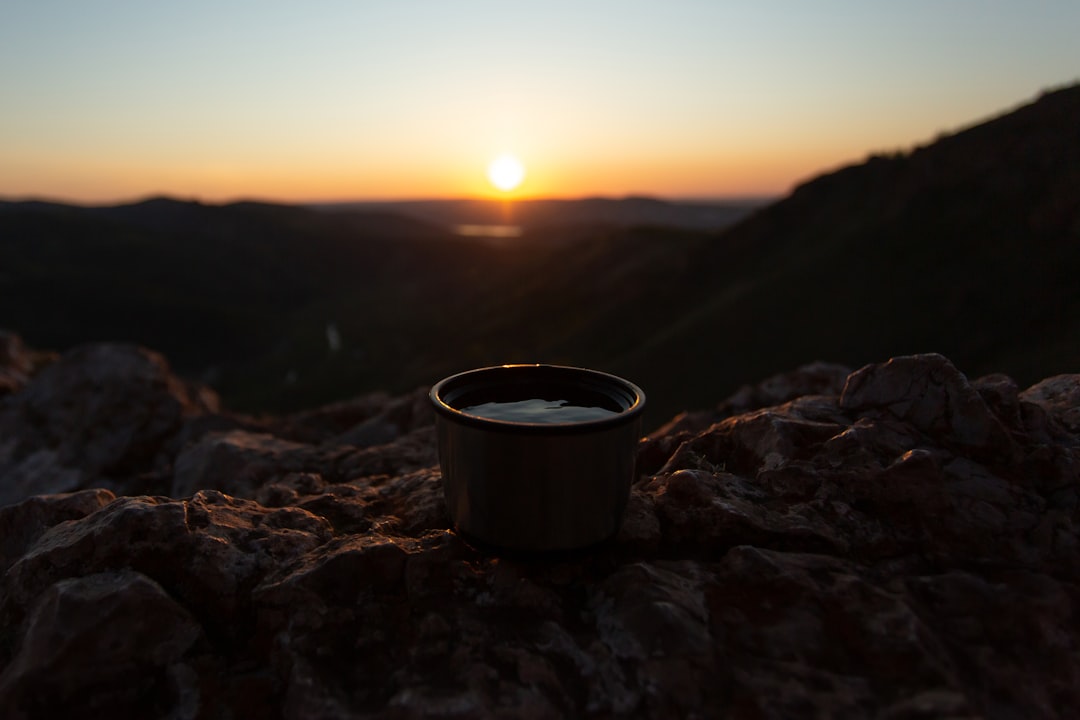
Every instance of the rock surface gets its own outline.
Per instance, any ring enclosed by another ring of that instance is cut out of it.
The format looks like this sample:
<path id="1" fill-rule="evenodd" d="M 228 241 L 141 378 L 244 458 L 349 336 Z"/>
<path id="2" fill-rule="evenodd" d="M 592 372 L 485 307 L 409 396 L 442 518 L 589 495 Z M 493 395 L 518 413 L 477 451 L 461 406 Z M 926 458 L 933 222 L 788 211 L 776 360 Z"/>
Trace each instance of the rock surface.
<path id="1" fill-rule="evenodd" d="M 714 410 L 681 415 L 640 443 L 639 472 L 620 537 L 605 546 L 567 557 L 502 557 L 477 551 L 452 532 L 444 512 L 431 419 L 422 390 L 402 398 L 370 396 L 288 418 L 251 419 L 222 412 L 211 393 L 173 377 L 161 357 L 136 347 L 92 346 L 68 353 L 44 370 L 9 360 L 0 419 L 0 717 L 360 718 L 373 717 L 1070 717 L 1080 705 L 1080 376 L 1059 376 L 1022 391 L 1005 375 L 969 380 L 941 355 L 909 356 L 854 371 L 818 363 L 743 390 Z"/>

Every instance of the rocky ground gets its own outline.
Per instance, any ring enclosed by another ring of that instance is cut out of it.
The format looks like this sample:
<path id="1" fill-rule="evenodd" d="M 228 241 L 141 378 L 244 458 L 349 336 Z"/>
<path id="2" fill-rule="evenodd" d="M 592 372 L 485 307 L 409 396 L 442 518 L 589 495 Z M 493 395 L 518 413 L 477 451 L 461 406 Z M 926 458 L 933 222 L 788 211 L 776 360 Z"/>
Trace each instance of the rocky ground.
<path id="1" fill-rule="evenodd" d="M 273 718 L 448 717 L 1071 717 L 1080 704 L 1080 375 L 1054 377 L 1022 391 L 1005 375 L 969 380 L 941 355 L 906 356 L 854 371 L 817 363 L 744 389 L 713 410 L 681 415 L 643 441 L 627 518 L 616 542 L 572 557 L 499 557 L 474 550 L 447 528 L 427 395 L 369 396 L 285 418 L 249 418 L 222 411 L 213 393 L 172 376 L 163 358 L 144 349 L 97 344 L 58 357 L 29 351 L 8 334 L 0 343 L 0 717 L 64 717 Z"/>

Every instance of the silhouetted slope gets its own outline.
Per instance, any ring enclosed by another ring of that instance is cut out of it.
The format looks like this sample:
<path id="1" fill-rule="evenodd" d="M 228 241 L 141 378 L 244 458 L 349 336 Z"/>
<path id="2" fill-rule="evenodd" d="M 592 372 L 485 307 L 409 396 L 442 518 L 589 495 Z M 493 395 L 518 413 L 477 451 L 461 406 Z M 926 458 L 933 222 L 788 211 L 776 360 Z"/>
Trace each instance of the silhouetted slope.
<path id="1" fill-rule="evenodd" d="M 685 374 L 708 384 L 764 376 L 796 362 L 820 358 L 858 365 L 879 356 L 939 350 L 976 372 L 1006 371 L 1026 382 L 1043 375 L 1075 369 L 1080 362 L 1080 136 L 1080 86 L 1045 94 L 1037 102 L 904 155 L 878 157 L 807 182 L 788 198 L 765 209 L 725 233 L 722 242 L 703 244 L 682 284 L 693 298 L 671 324 L 612 365 L 667 393 L 686 396 L 683 379 L 664 372 L 665 357 L 677 357 L 689 364 Z"/>

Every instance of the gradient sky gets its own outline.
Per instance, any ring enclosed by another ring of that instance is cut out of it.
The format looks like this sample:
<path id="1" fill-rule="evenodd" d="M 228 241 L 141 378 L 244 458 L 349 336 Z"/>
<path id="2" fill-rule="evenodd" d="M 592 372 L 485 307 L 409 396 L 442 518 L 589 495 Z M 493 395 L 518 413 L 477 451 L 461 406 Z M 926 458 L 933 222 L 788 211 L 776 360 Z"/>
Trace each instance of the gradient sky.
<path id="1" fill-rule="evenodd" d="M 1080 1 L 912 0 L 892 3 L 851 0 L 725 2 L 721 0 L 488 2 L 453 1 L 265 0 L 3 0 L 0 4 L 0 197 L 33 196 L 92 202 L 123 200 L 159 193 L 214 201 L 248 197 L 277 200 L 430 198 L 492 194 L 484 168 L 500 152 L 517 153 L 529 171 L 520 196 L 652 194 L 671 197 L 779 194 L 821 171 L 863 159 L 869 152 L 905 149 L 1025 102 L 1044 89 L 1080 81 Z"/>

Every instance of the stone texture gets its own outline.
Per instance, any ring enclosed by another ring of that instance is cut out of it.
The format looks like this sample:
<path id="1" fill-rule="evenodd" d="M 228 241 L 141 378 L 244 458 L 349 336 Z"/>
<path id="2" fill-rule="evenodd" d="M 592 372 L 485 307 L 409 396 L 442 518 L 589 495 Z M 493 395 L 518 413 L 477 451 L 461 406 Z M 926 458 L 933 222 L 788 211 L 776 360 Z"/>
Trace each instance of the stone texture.
<path id="1" fill-rule="evenodd" d="M 121 351 L 93 397 L 86 362 L 103 362 L 102 350 L 83 350 L 65 357 L 2 401 L 0 415 L 34 419 L 30 430 L 9 436 L 0 487 L 10 500 L 0 513 L 0 716 L 18 718 L 64 716 L 355 718 L 546 717 L 1071 717 L 1080 705 L 1080 440 L 1074 420 L 1080 408 L 1080 376 L 1059 376 L 1023 391 L 1001 374 L 970 380 L 939 354 L 903 357 L 850 372 L 818 363 L 743 390 L 712 410 L 685 413 L 641 442 L 640 468 L 621 533 L 604 547 L 554 557 L 498 556 L 466 545 L 447 525 L 432 429 L 422 390 L 401 398 L 373 395 L 287 418 L 243 419 L 203 402 L 145 351 Z M 75 390 L 78 405 L 37 383 Z M 77 482 L 58 483 L 61 471 L 77 472 Z M 173 496 L 143 494 L 154 486 Z"/>
<path id="2" fill-rule="evenodd" d="M 19 503 L 0 508 L 0 569 L 5 571 L 35 543 L 45 531 L 65 521 L 79 519 L 96 511 L 115 500 L 116 496 L 108 490 L 95 489 L 65 494 L 32 496 Z"/>
<path id="3" fill-rule="evenodd" d="M 198 622 L 156 583 L 137 572 L 123 570 L 81 576 L 58 581 L 42 593 L 26 623 L 19 651 L 0 679 L 0 709 L 7 718 L 49 717 L 82 705 L 81 714 L 92 716 L 105 713 L 115 716 L 152 716 L 167 713 L 181 717 L 195 717 L 199 700 L 197 687 L 190 683 L 196 673 L 181 660 L 203 633 Z"/>
<path id="4" fill-rule="evenodd" d="M 6 397 L 0 408 L 0 476 L 10 479 L 0 486 L 0 505 L 12 503 L 35 492 L 50 493 L 89 487 L 126 487 L 136 477 L 152 470 L 171 437 L 178 432 L 186 418 L 215 411 L 219 403 L 211 390 L 186 383 L 170 373 L 164 357 L 144 349 L 125 345 L 89 345 L 71 351 L 35 375 L 19 393 Z"/>
<path id="5" fill-rule="evenodd" d="M 35 370 L 39 360 L 32 351 L 28 350 L 18 335 L 7 331 L 0 330 L 0 396 L 19 391 L 23 388 Z"/>
<path id="6" fill-rule="evenodd" d="M 302 453 L 306 446 L 277 438 L 268 434 L 233 430 L 220 433 L 209 433 L 196 442 L 185 447 L 176 457 L 170 495 L 174 497 L 186 497 L 201 489 L 219 489 L 241 497 L 251 496 L 257 489 L 277 474 L 303 469 Z"/>
<path id="7" fill-rule="evenodd" d="M 849 376 L 840 397 L 841 409 L 862 411 L 883 410 L 903 420 L 916 429 L 972 450 L 995 449 L 1010 442 L 1008 436 L 997 417 L 992 413 L 984 400 L 961 373 L 942 355 L 928 354 L 893 359 L 883 364 L 864 367 Z"/>
<path id="8" fill-rule="evenodd" d="M 1080 375 L 1076 374 L 1054 376 L 1042 381 L 1023 392 L 1020 396 L 1021 400 L 1039 405 L 1061 422 L 1071 431 L 1075 433 L 1080 432 Z"/>

